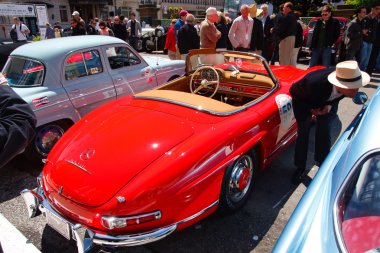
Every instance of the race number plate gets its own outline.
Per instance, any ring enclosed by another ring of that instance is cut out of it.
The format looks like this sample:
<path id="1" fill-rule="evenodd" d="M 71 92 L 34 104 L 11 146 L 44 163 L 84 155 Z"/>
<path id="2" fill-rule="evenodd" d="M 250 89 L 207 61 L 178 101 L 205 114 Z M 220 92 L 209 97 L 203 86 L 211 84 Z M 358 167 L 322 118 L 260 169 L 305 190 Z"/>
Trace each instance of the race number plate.
<path id="1" fill-rule="evenodd" d="M 46 209 L 46 214 L 47 224 L 67 239 L 70 240 L 70 227 L 68 223 L 69 222 L 67 222 L 53 213 Z"/>

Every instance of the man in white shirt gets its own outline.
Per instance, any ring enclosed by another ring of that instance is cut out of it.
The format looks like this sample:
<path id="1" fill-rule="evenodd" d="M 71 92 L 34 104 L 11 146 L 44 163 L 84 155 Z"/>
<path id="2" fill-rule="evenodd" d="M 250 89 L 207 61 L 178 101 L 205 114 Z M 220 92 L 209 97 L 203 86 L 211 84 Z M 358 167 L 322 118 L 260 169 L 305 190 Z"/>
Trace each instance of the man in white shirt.
<path id="1" fill-rule="evenodd" d="M 31 33 L 27 26 L 21 23 L 18 17 L 13 17 L 14 24 L 13 24 L 11 29 L 15 29 L 17 33 L 17 42 L 26 42 L 27 40 L 27 34 Z"/>
<path id="2" fill-rule="evenodd" d="M 228 36 L 234 49 L 234 50 L 248 52 L 250 49 L 250 44 L 253 25 L 253 20 L 249 15 L 249 9 L 248 5 L 244 4 L 245 5 L 242 5 L 240 9 L 241 15 L 234 20 L 229 32 Z"/>

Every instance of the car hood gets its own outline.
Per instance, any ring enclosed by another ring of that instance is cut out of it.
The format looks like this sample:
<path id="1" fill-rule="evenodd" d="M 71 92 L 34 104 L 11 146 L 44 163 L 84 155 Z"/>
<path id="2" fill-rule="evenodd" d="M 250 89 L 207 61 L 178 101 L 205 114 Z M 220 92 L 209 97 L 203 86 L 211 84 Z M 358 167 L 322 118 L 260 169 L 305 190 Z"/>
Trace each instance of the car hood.
<path id="1" fill-rule="evenodd" d="M 127 106 L 118 106 L 109 116 L 110 111 L 102 112 L 109 115 L 99 115 L 93 118 L 89 117 L 85 118 L 80 122 L 80 127 L 76 126 L 67 133 L 54 148 L 48 158 L 48 163 L 43 171 L 46 182 L 56 190 L 60 189 L 62 195 L 78 203 L 88 206 L 99 206 L 105 203 L 140 172 L 165 153 L 188 138 L 193 134 L 193 128 L 179 117 L 150 109 Z"/>

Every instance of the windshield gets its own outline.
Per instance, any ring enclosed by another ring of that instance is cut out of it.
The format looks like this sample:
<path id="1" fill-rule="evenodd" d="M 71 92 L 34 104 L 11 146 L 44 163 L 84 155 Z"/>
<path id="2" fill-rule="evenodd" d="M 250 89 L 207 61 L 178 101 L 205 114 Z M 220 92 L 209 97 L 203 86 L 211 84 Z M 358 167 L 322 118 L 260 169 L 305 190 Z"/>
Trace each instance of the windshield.
<path id="1" fill-rule="evenodd" d="M 10 86 L 17 87 L 22 87 L 41 86 L 43 82 L 44 75 L 45 69 L 42 63 L 34 60 L 28 59 L 23 58 L 11 57 L 7 62 L 3 70 L 3 74 L 7 79 Z"/>

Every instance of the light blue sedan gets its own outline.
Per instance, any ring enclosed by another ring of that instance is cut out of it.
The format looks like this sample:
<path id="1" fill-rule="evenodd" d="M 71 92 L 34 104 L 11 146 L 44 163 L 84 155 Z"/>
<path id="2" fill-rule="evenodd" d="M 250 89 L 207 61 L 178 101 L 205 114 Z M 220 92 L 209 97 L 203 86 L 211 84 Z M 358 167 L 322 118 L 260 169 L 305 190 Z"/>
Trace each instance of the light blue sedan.
<path id="1" fill-rule="evenodd" d="M 364 105 L 361 111 L 342 135 L 337 142 L 324 162 L 297 206 L 273 250 L 277 253 L 296 252 L 380 252 L 380 124 L 380 88 L 378 88 L 374 96 L 368 105 Z M 366 99 L 366 94 L 360 94 L 356 98 L 360 100 Z"/>
<path id="2" fill-rule="evenodd" d="M 46 156 L 56 142 L 69 127 L 90 111 L 107 102 L 128 95 L 151 89 L 185 74 L 185 62 L 180 60 L 173 61 L 159 56 L 141 56 L 133 48 L 123 41 L 113 37 L 105 36 L 76 36 L 42 41 L 24 45 L 13 51 L 3 69 L 3 73 L 8 80 L 10 86 L 26 101 L 30 104 L 37 117 L 37 134 L 34 141 L 26 151 L 39 158 Z"/>

